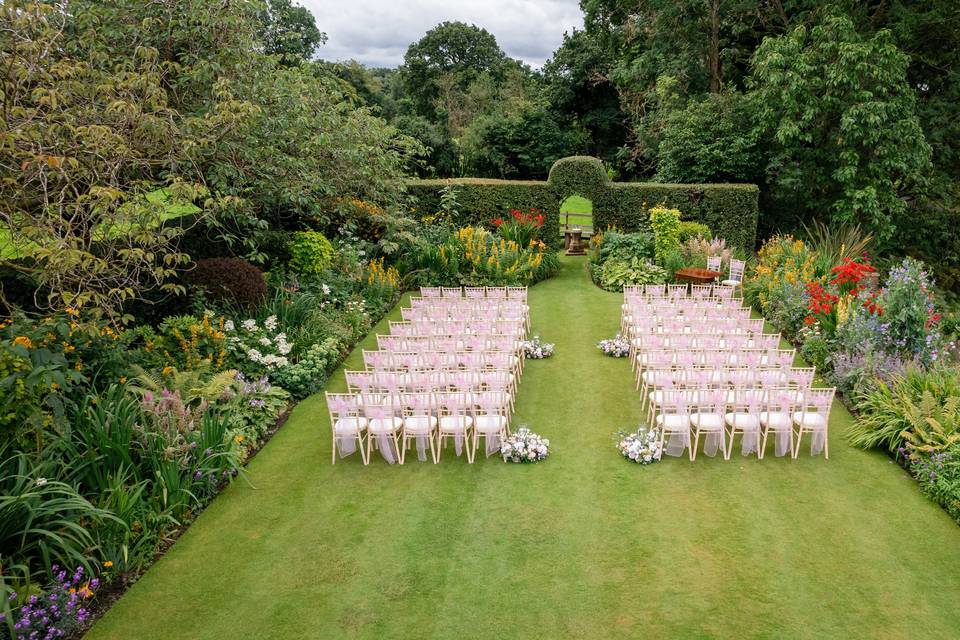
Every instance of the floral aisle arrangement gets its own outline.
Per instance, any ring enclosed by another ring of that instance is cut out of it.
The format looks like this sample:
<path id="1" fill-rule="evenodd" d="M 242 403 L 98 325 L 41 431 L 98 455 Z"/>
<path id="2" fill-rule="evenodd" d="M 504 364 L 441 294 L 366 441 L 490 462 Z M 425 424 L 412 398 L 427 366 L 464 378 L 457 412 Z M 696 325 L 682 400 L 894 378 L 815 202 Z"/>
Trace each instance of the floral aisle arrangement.
<path id="1" fill-rule="evenodd" d="M 523 341 L 522 347 L 526 358 L 531 359 L 543 359 L 551 357 L 554 353 L 554 343 L 546 343 L 541 340 L 539 336 L 535 335 L 531 340 Z"/>
<path id="2" fill-rule="evenodd" d="M 618 333 L 614 338 L 601 340 L 598 344 L 598 348 L 607 356 L 617 358 L 627 357 L 629 355 L 630 347 L 628 340 Z"/>
<path id="3" fill-rule="evenodd" d="M 653 428 L 646 428 L 642 426 L 635 432 L 618 432 L 616 436 L 618 449 L 623 457 L 632 462 L 643 465 L 647 465 L 661 460 L 662 454 L 662 449 L 660 441 L 660 430 Z"/>
<path id="4" fill-rule="evenodd" d="M 548 458 L 550 441 L 531 431 L 526 425 L 522 425 L 504 440 L 501 446 L 501 453 L 505 462 L 522 463 L 535 463 Z"/>

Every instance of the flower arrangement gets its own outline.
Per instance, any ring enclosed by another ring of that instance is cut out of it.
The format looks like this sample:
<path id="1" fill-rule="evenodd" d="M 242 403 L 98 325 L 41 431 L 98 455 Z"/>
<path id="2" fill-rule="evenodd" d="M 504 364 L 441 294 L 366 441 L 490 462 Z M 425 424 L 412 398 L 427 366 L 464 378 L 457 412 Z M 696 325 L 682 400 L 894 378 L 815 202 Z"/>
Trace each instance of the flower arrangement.
<path id="1" fill-rule="evenodd" d="M 601 340 L 597 346 L 607 356 L 615 358 L 621 358 L 629 356 L 630 346 L 628 340 L 618 333 L 614 338 Z"/>
<path id="2" fill-rule="evenodd" d="M 623 457 L 632 462 L 643 465 L 647 465 L 660 461 L 662 454 L 662 448 L 660 440 L 660 430 L 653 428 L 647 429 L 642 426 L 635 432 L 630 433 L 621 431 L 617 433 L 617 448 Z"/>
<path id="3" fill-rule="evenodd" d="M 535 335 L 531 340 L 524 341 L 522 345 L 525 357 L 531 359 L 543 359 L 551 357 L 554 352 L 554 343 L 546 343 L 541 340 L 539 336 Z"/>
<path id="4" fill-rule="evenodd" d="M 507 437 L 501 444 L 501 453 L 505 462 L 522 463 L 535 463 L 547 458 L 549 454 L 549 440 L 533 432 L 525 425 L 521 425 L 515 432 Z"/>

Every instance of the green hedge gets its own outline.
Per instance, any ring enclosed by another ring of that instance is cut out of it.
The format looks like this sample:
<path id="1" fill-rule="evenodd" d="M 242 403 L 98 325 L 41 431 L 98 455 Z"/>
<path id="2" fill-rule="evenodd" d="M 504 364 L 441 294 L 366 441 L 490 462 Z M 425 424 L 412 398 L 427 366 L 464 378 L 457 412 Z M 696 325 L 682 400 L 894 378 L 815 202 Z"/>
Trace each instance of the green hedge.
<path id="1" fill-rule="evenodd" d="M 568 196 L 579 195 L 593 201 L 593 227 L 600 230 L 612 224 L 626 231 L 649 230 L 649 209 L 658 206 L 680 209 L 683 219 L 707 224 L 715 235 L 725 238 L 729 244 L 751 251 L 755 248 L 758 213 L 758 189 L 756 185 L 742 184 L 702 184 L 696 185 L 610 182 L 599 159 L 589 157 L 575 156 L 558 160 L 552 167 L 547 181 L 519 181 L 484 179 L 413 180 L 407 183 L 408 191 L 418 199 L 417 213 L 425 215 L 436 212 L 439 207 L 440 190 L 451 183 L 457 185 L 460 216 L 454 222 L 459 225 L 486 223 L 514 208 L 525 209 L 535 207 L 545 212 L 547 229 L 557 229 L 559 225 L 559 205 Z M 554 247 L 562 244 L 559 234 L 547 234 L 547 239 Z"/>

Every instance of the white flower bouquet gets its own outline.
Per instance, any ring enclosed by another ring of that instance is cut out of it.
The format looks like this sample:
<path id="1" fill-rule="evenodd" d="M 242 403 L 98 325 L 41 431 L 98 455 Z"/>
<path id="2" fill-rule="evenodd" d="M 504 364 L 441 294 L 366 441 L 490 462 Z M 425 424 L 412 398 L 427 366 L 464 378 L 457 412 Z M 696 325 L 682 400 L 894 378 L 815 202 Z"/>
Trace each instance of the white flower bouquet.
<path id="1" fill-rule="evenodd" d="M 544 343 L 536 334 L 531 340 L 523 341 L 523 348 L 526 358 L 535 359 L 544 359 L 552 356 L 554 352 L 554 343 Z"/>
<path id="2" fill-rule="evenodd" d="M 618 333 L 614 338 L 601 340 L 598 344 L 598 348 L 602 350 L 604 354 L 610 357 L 619 358 L 627 357 L 629 355 L 630 347 L 628 340 Z"/>
<path id="3" fill-rule="evenodd" d="M 653 428 L 647 429 L 642 426 L 635 432 L 629 433 L 621 431 L 616 434 L 617 448 L 623 457 L 632 462 L 645 465 L 660 461 L 662 454 L 659 429 Z"/>
<path id="4" fill-rule="evenodd" d="M 501 453 L 505 462 L 522 463 L 534 463 L 545 459 L 549 454 L 549 440 L 531 431 L 525 425 L 521 425 L 518 429 L 504 440 L 501 445 Z"/>

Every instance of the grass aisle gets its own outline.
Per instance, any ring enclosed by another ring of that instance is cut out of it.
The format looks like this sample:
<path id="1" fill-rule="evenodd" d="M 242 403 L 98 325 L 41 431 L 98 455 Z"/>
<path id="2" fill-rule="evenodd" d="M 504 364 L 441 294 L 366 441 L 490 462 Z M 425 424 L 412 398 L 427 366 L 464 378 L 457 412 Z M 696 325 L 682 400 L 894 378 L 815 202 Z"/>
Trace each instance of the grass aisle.
<path id="1" fill-rule="evenodd" d="M 618 427 L 635 426 L 641 410 L 626 361 L 602 358 L 594 343 L 616 332 L 621 296 L 596 290 L 585 275 L 582 259 L 564 259 L 562 275 L 530 290 L 534 331 L 558 346 L 554 359 L 528 362 L 520 389 L 515 426 L 523 421 L 552 440 L 552 457 L 538 465 L 505 465 L 494 457 L 470 466 L 449 454 L 437 465 L 413 463 L 393 468 L 378 460 L 365 469 L 357 457 L 331 466 L 329 426 L 322 396 L 300 403 L 289 422 L 249 467 L 250 486 L 241 481 L 217 498 L 166 556 L 88 634 L 91 639 L 210 638 L 621 638 L 626 637 L 839 638 L 956 638 L 960 620 L 960 528 L 920 494 L 914 482 L 883 455 L 850 449 L 841 438 L 850 416 L 839 409 L 832 424 L 831 459 L 722 459 L 674 460 L 643 469 L 619 459 L 610 435 Z M 344 389 L 342 373 L 336 374 L 330 389 Z M 348 359 L 349 368 L 360 364 L 359 350 Z"/>

